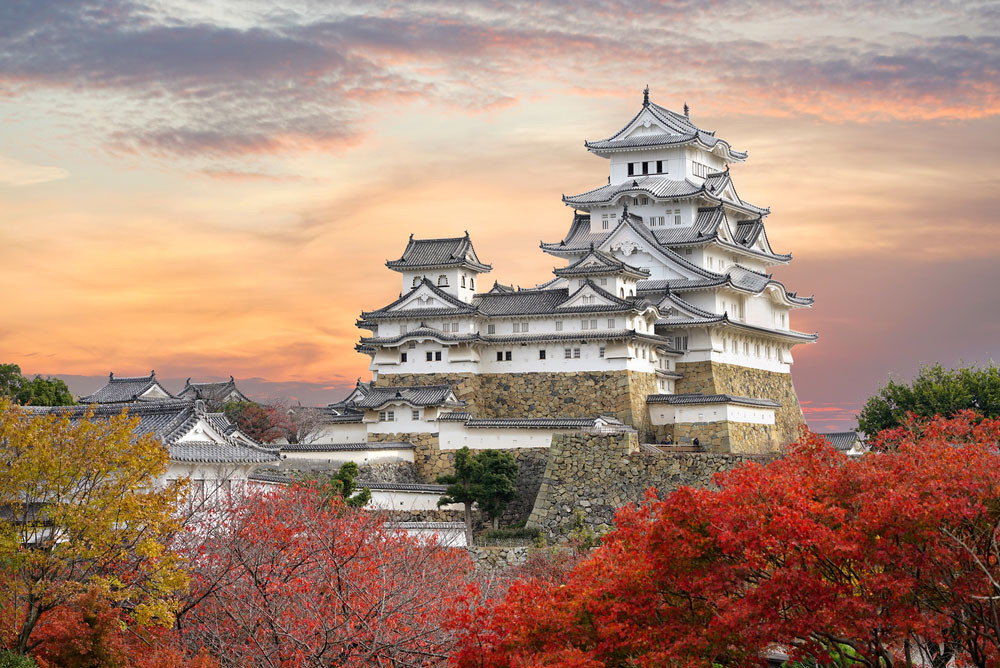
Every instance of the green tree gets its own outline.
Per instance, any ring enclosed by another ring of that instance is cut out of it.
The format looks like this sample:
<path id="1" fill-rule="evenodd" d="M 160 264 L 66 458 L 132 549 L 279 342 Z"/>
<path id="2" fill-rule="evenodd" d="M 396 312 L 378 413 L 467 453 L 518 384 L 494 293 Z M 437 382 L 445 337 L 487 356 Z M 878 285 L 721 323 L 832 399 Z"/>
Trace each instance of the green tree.
<path id="1" fill-rule="evenodd" d="M 371 501 L 371 491 L 367 488 L 357 488 L 356 481 L 359 471 L 358 465 L 354 462 L 344 462 L 337 473 L 330 477 L 327 484 L 329 497 L 341 497 L 346 505 L 357 508 L 363 507 Z"/>
<path id="2" fill-rule="evenodd" d="M 32 380 L 26 382 L 16 397 L 18 403 L 23 405 L 46 406 L 54 406 L 73 405 L 75 402 L 65 382 L 56 378 L 44 378 L 37 376 Z"/>
<path id="3" fill-rule="evenodd" d="M 872 436 L 883 430 L 901 426 L 907 414 L 911 412 L 921 417 L 929 418 L 936 415 L 951 416 L 961 410 L 972 410 L 984 417 L 1000 417 L 1000 368 L 992 363 L 984 367 L 971 367 L 955 369 L 944 369 L 940 364 L 922 367 L 917 377 L 909 384 L 890 381 L 868 400 L 857 417 L 860 429 Z"/>
<path id="4" fill-rule="evenodd" d="M 21 374 L 20 367 L 16 364 L 0 364 L 0 397 L 7 397 L 18 404 L 25 405 L 48 406 L 71 405 L 75 403 L 64 381 L 54 378 L 44 378 L 37 376 L 30 381 Z"/>
<path id="5" fill-rule="evenodd" d="M 476 504 L 496 526 L 499 517 L 508 504 L 516 495 L 517 464 L 511 454 L 495 450 L 487 450 L 474 455 L 465 447 L 456 452 L 454 468 L 456 473 L 437 477 L 438 483 L 448 485 L 447 489 L 438 502 L 438 507 L 455 503 L 463 504 L 468 544 L 472 545 L 472 505 Z"/>
<path id="6" fill-rule="evenodd" d="M 134 436 L 138 421 L 124 413 L 107 419 L 94 419 L 89 411 L 82 415 L 68 411 L 37 416 L 5 399 L 0 400 L 0 460 L 5 467 L 0 479 L 0 581 L 11 618 L 17 653 L 24 654 L 33 648 L 32 636 L 41 616 L 95 587 L 114 604 L 128 604 L 131 618 L 138 623 L 171 623 L 177 594 L 186 587 L 186 578 L 177 557 L 167 546 L 180 525 L 176 512 L 180 483 L 160 484 L 169 464 L 166 449 L 152 435 Z"/>

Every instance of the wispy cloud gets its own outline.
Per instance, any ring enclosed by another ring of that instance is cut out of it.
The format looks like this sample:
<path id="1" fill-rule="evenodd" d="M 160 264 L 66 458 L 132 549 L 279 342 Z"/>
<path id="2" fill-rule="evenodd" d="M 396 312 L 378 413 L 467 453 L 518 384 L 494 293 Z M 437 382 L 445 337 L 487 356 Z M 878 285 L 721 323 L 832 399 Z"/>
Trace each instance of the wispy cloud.
<path id="1" fill-rule="evenodd" d="M 69 171 L 59 167 L 39 165 L 0 155 L 0 186 L 19 187 L 63 179 L 69 177 Z"/>

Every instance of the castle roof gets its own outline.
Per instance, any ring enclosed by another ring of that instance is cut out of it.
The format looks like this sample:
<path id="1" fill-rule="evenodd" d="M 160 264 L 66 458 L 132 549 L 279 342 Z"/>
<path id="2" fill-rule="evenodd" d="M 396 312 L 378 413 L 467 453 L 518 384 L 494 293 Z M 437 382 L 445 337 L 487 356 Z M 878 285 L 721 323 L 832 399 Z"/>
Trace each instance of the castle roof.
<path id="1" fill-rule="evenodd" d="M 607 154 L 615 151 L 678 146 L 688 144 L 693 144 L 710 151 L 719 151 L 724 158 L 731 161 L 744 161 L 748 155 L 744 152 L 734 151 L 727 142 L 715 137 L 715 132 L 702 129 L 693 124 L 687 114 L 680 114 L 649 101 L 648 88 L 644 91 L 643 105 L 637 114 L 617 132 L 606 139 L 594 141 L 585 141 L 585 147 L 596 154 Z"/>
<path id="2" fill-rule="evenodd" d="M 833 447 L 839 451 L 844 452 L 852 450 L 854 446 L 863 444 L 864 439 L 858 431 L 842 431 L 840 432 L 834 432 L 818 433 L 817 435 L 826 439 Z"/>
<path id="3" fill-rule="evenodd" d="M 377 387 L 370 383 L 359 383 L 347 398 L 340 402 L 331 404 L 331 408 L 347 408 L 355 410 L 377 410 L 393 403 L 403 403 L 415 407 L 438 406 L 461 407 L 467 405 L 456 398 L 450 385 L 398 386 Z"/>
<path id="4" fill-rule="evenodd" d="M 651 273 L 647 269 L 630 265 L 618 259 L 609 253 L 591 248 L 588 254 L 566 267 L 555 269 L 553 273 L 557 276 L 563 277 L 601 275 L 616 275 L 625 274 L 640 278 L 648 278 Z"/>
<path id="5" fill-rule="evenodd" d="M 646 401 L 649 404 L 690 405 L 703 405 L 724 403 L 766 408 L 780 408 L 781 404 L 772 400 L 763 398 L 754 398 L 725 394 L 706 395 L 697 393 L 689 394 L 653 394 L 647 396 Z"/>
<path id="6" fill-rule="evenodd" d="M 136 436 L 151 434 L 167 447 L 170 460 L 177 462 L 196 463 L 265 463 L 279 460 L 279 455 L 275 449 L 265 447 L 234 429 L 227 419 L 220 414 L 205 413 L 203 402 L 172 399 L 141 401 L 127 405 L 105 403 L 94 406 L 40 407 L 26 407 L 31 413 L 69 415 L 72 420 L 83 419 L 91 409 L 95 418 L 110 418 L 127 409 L 129 416 L 138 417 L 140 421 L 133 431 Z M 213 433 L 202 432 L 195 438 L 190 437 L 199 423 L 207 424 Z"/>
<path id="7" fill-rule="evenodd" d="M 480 272 L 487 272 L 492 269 L 491 265 L 480 262 L 467 232 L 464 237 L 429 239 L 414 239 L 411 234 L 408 244 L 401 257 L 397 260 L 386 262 L 386 266 L 397 271 L 452 267 L 462 266 Z"/>
<path id="8" fill-rule="evenodd" d="M 151 400 L 157 400 L 174 398 L 155 378 L 155 371 L 151 371 L 149 376 L 135 377 L 115 377 L 113 372 L 109 374 L 109 378 L 106 384 L 90 395 L 80 397 L 79 402 L 87 404 L 120 403 Z"/>
<path id="9" fill-rule="evenodd" d="M 192 383 L 190 378 L 186 379 L 185 387 L 176 395 L 181 398 L 200 399 L 213 403 L 218 403 L 235 395 L 237 401 L 249 401 L 251 400 L 236 387 L 234 377 L 230 376 L 229 381 L 216 382 Z"/>

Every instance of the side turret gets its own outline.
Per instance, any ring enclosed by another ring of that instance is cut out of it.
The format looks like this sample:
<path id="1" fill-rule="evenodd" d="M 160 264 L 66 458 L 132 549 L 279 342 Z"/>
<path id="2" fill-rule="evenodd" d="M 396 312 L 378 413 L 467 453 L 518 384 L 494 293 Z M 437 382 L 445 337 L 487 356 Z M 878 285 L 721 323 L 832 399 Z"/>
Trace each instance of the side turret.
<path id="1" fill-rule="evenodd" d="M 465 236 L 455 238 L 415 239 L 411 233 L 408 245 L 399 259 L 385 262 L 387 267 L 402 274 L 402 293 L 406 294 L 426 279 L 445 293 L 469 304 L 476 293 L 479 276 L 492 270 L 491 265 L 480 262 L 467 231 Z"/>

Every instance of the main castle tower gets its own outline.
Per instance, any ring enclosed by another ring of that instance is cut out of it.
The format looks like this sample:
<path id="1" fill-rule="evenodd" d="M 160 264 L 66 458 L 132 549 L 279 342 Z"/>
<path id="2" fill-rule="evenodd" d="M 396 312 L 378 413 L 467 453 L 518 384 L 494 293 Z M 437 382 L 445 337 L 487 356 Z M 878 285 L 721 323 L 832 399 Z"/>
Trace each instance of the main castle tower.
<path id="1" fill-rule="evenodd" d="M 575 211 L 568 232 L 561 241 L 541 244 L 542 250 L 565 261 L 551 280 L 526 290 L 483 281 L 491 266 L 480 260 L 469 236 L 441 239 L 411 239 L 400 258 L 386 265 L 402 275 L 402 295 L 396 302 L 363 314 L 357 325 L 372 332 L 356 348 L 370 356 L 374 387 L 448 387 L 476 418 L 564 418 L 609 415 L 635 427 L 645 441 L 699 444 L 718 451 L 753 452 L 772 450 L 796 438 L 803 416 L 791 381 L 792 347 L 818 338 L 791 328 L 791 310 L 812 306 L 812 299 L 798 296 L 768 274 L 768 267 L 790 263 L 791 255 L 773 251 L 763 224 L 769 210 L 742 200 L 735 189 L 729 165 L 746 161 L 747 154 L 693 124 L 687 113 L 675 113 L 650 101 L 647 87 L 639 112 L 608 139 L 584 142 L 588 151 L 609 161 L 608 184 L 562 200 Z"/>

